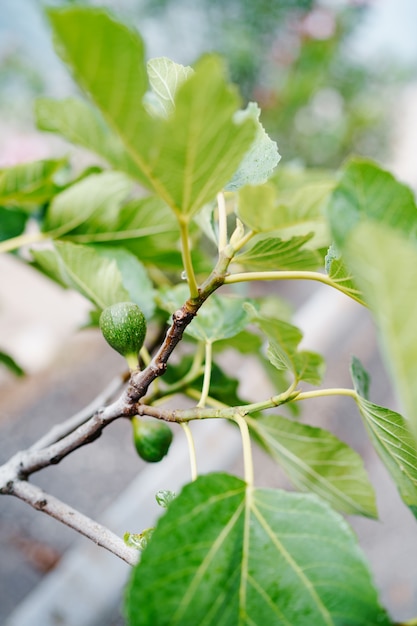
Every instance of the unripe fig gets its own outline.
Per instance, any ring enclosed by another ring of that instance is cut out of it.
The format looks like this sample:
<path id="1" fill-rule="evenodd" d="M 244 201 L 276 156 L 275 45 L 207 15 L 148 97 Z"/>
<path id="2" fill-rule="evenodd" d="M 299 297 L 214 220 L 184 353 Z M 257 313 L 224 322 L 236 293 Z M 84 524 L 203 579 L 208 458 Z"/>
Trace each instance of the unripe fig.
<path id="1" fill-rule="evenodd" d="M 114 349 L 127 359 L 129 366 L 133 369 L 137 366 L 138 358 L 138 353 L 143 345 L 146 333 L 146 320 L 140 308 L 135 304 L 131 302 L 122 302 L 110 306 L 104 309 L 101 314 L 99 322 L 100 328 L 104 337 L 109 344 Z"/>
<path id="2" fill-rule="evenodd" d="M 167 453 L 173 438 L 172 430 L 164 423 L 159 421 L 148 421 L 142 420 L 135 416 L 132 420 L 134 444 L 137 452 L 142 459 L 148 462 L 159 462 Z"/>

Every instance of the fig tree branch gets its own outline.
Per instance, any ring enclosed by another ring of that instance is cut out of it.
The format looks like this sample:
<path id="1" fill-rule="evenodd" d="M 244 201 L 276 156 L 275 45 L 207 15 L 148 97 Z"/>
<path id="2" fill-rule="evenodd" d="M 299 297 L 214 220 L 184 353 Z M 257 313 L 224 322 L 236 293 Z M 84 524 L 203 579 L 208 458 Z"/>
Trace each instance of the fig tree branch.
<path id="1" fill-rule="evenodd" d="M 150 384 L 166 370 L 168 359 L 182 338 L 185 329 L 195 316 L 206 299 L 219 287 L 223 284 L 225 276 L 231 257 L 230 252 L 226 249 L 220 256 L 216 267 L 201 287 L 197 298 L 187 300 L 182 307 L 175 312 L 172 317 L 172 323 L 159 349 L 147 367 L 142 371 L 137 370 L 132 373 L 129 384 L 116 401 L 104 408 L 99 408 L 91 418 L 84 422 L 84 412 L 64 423 L 63 430 L 73 419 L 76 424 L 78 419 L 82 423 L 66 435 L 58 440 L 50 432 L 42 439 L 47 445 L 41 446 L 42 440 L 28 450 L 16 454 L 10 462 L 17 459 L 16 476 L 23 479 L 47 466 L 59 463 L 62 459 L 75 450 L 93 441 L 99 437 L 104 427 L 120 417 L 131 417 L 137 414 L 137 404 L 145 394 Z M 0 479 L 0 491 L 3 486 Z"/>
<path id="2" fill-rule="evenodd" d="M 332 396 L 346 396 L 357 400 L 357 393 L 354 389 L 339 388 L 335 388 L 316 390 L 305 392 L 295 389 L 291 386 L 288 390 L 266 400 L 255 403 L 231 407 L 216 401 L 212 403 L 216 406 L 208 407 L 201 407 L 198 405 L 189 409 L 165 409 L 154 406 L 150 406 L 143 404 L 139 404 L 136 408 L 136 414 L 140 416 L 147 416 L 170 422 L 183 423 L 195 420 L 223 418 L 226 419 L 235 419 L 236 415 L 243 417 L 247 415 L 270 409 L 290 402 L 294 402 L 308 399 Z"/>
<path id="3" fill-rule="evenodd" d="M 188 301 L 177 311 L 173 315 L 173 322 L 160 349 L 145 370 L 133 372 L 128 386 L 122 393 L 118 399 L 107 407 L 98 409 L 92 417 L 84 422 L 84 413 L 78 419 L 75 415 L 69 422 L 83 422 L 66 435 L 58 439 L 54 434 L 48 433 L 42 440 L 47 444 L 41 447 L 42 439 L 32 448 L 17 453 L 6 465 L 11 464 L 16 470 L 15 478 L 25 479 L 32 474 L 48 466 L 58 463 L 69 454 L 81 447 L 92 442 L 100 436 L 102 431 L 108 424 L 121 417 L 131 417 L 137 414 L 137 404 L 155 378 L 165 371 L 169 357 L 181 338 L 186 327 L 190 323 L 207 296 L 199 298 L 196 302 Z M 69 429 L 68 421 L 63 426 L 62 432 Z M 0 492 L 4 486 L 1 480 L 1 467 L 0 470 Z"/>
<path id="4" fill-rule="evenodd" d="M 7 491 L 2 493 L 8 493 L 17 497 L 37 510 L 41 511 L 63 523 L 91 540 L 98 545 L 108 550 L 132 566 L 138 561 L 138 551 L 126 545 L 123 540 L 107 528 L 91 519 L 53 496 L 45 492 L 37 486 L 26 481 L 18 480 L 14 480 L 8 482 Z"/>
<path id="5" fill-rule="evenodd" d="M 169 358 L 181 339 L 186 328 L 197 314 L 198 311 L 210 295 L 225 283 L 227 270 L 234 252 L 232 246 L 227 246 L 220 254 L 217 264 L 207 279 L 198 289 L 198 295 L 187 300 L 181 308 L 174 312 L 172 317 L 173 321 L 159 349 L 148 366 L 142 371 L 133 372 L 125 397 L 128 404 L 135 404 L 145 395 L 150 384 L 165 372 Z"/>
<path id="6" fill-rule="evenodd" d="M 116 400 L 104 408 L 97 408 L 98 403 L 105 403 L 114 393 L 122 381 L 112 384 L 87 407 L 58 427 L 54 428 L 27 450 L 18 452 L 7 462 L 0 467 L 0 494 L 13 495 L 78 531 L 109 550 L 130 564 L 136 562 L 137 553 L 124 545 L 123 541 L 110 531 L 54 497 L 45 493 L 38 487 L 28 482 L 30 475 L 48 466 L 56 464 L 75 450 L 97 439 L 108 424 L 121 417 L 131 417 L 137 414 L 140 400 L 146 393 L 151 383 L 165 372 L 169 358 L 181 339 L 185 330 L 208 297 L 224 283 L 227 270 L 233 255 L 233 247 L 227 246 L 219 256 L 219 260 L 211 274 L 198 290 L 197 296 L 191 297 L 172 315 L 172 322 L 160 347 L 151 361 L 143 371 L 137 370 L 131 373 L 129 384 Z M 90 418 L 91 411 L 96 411 Z"/>

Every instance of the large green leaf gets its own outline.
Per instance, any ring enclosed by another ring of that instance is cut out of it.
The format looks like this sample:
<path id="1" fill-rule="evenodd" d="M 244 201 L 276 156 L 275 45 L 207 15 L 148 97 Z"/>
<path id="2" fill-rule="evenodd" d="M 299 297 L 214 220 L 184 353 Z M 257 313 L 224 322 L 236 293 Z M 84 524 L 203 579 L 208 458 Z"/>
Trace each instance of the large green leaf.
<path id="1" fill-rule="evenodd" d="M 126 199 L 132 188 L 132 182 L 123 174 L 112 171 L 99 174 L 93 174 L 69 187 L 54 198 L 49 207 L 43 225 L 44 231 L 51 232 L 52 236 L 61 236 L 73 230 L 85 221 L 92 222 L 96 221 L 116 222 L 122 201 Z"/>
<path id="2" fill-rule="evenodd" d="M 34 250 L 33 254 L 37 265 L 49 275 L 61 283 L 78 291 L 93 303 L 97 308 L 102 309 L 114 303 L 132 300 L 123 283 L 123 278 L 115 259 L 110 259 L 100 254 L 91 247 L 78 245 L 66 242 L 56 242 L 55 251 L 47 250 Z"/>
<path id="3" fill-rule="evenodd" d="M 5 169 L 0 172 L 0 204 L 12 206 L 24 207 L 28 209 L 35 208 L 39 205 L 45 203 L 59 191 L 59 187 L 54 180 L 54 175 L 66 164 L 66 159 L 60 159 L 58 160 L 41 160 L 28 163 L 19 164 Z"/>
<path id="4" fill-rule="evenodd" d="M 180 87 L 176 95 L 174 112 L 166 119 L 157 119 L 149 115 L 143 105 L 143 98 L 147 89 L 147 79 L 142 41 L 138 34 L 111 19 L 104 11 L 74 7 L 49 12 L 61 55 L 72 68 L 76 78 L 97 104 L 109 125 L 116 130 L 135 162 L 158 194 L 178 214 L 190 216 L 198 211 L 224 187 L 235 171 L 253 139 L 255 127 L 250 119 L 237 125 L 232 118 L 240 103 L 237 94 L 225 81 L 224 68 L 216 57 L 205 57 L 197 64 L 195 73 Z"/>
<path id="5" fill-rule="evenodd" d="M 354 276 L 371 310 L 377 325 L 383 353 L 399 394 L 404 411 L 417 442 L 417 342 L 415 321 L 417 317 L 417 247 L 403 235 L 379 224 L 366 222 L 354 229 L 343 250 L 346 261 Z"/>
<path id="6" fill-rule="evenodd" d="M 142 39 L 137 32 L 114 20 L 103 10 L 90 10 L 86 7 L 74 6 L 48 12 L 54 32 L 57 50 L 71 68 L 78 83 L 89 93 L 112 127 L 125 139 L 129 138 L 128 145 L 135 145 L 143 129 L 144 120 L 151 122 L 142 105 L 142 100 L 148 86 L 148 81 L 144 57 L 144 47 Z"/>
<path id="7" fill-rule="evenodd" d="M 392 174 L 382 169 L 376 164 L 363 159 L 352 159 L 347 164 L 342 172 L 341 178 L 332 195 L 328 207 L 333 237 L 340 247 L 358 223 L 365 219 L 386 224 L 411 238 L 415 239 L 417 235 L 417 208 L 412 191 L 406 186 L 395 179 Z"/>
<path id="8" fill-rule="evenodd" d="M 269 270 L 314 270 L 321 265 L 321 258 L 319 254 L 312 250 L 305 249 L 304 245 L 311 239 L 311 235 L 304 235 L 306 236 L 294 237 L 286 241 L 279 238 L 264 236 L 258 236 L 250 247 L 242 253 L 235 256 L 232 261 L 243 265 L 245 268 L 260 271 Z"/>
<path id="9" fill-rule="evenodd" d="M 268 358 L 272 365 L 279 370 L 289 370 L 293 375 L 297 382 L 303 380 L 312 384 L 320 384 L 324 370 L 324 360 L 319 354 L 308 351 L 299 351 L 298 346 L 302 338 L 302 333 L 298 328 L 284 321 L 270 317 L 266 317 L 259 313 L 249 302 L 245 307 L 249 314 L 251 319 L 266 335 L 269 341 L 269 345 L 267 353 Z"/>
<path id="10" fill-rule="evenodd" d="M 55 100 L 47 98 L 41 98 L 36 101 L 35 108 L 35 113 L 37 125 L 41 130 L 58 133 L 74 144 L 79 145 L 95 153 L 104 159 L 116 169 L 123 171 L 139 181 L 146 186 L 149 186 L 149 182 L 128 152 L 118 135 L 108 126 L 98 110 L 83 100 L 72 97 L 62 100 Z"/>
<path id="11" fill-rule="evenodd" d="M 156 189 L 176 212 L 190 216 L 194 214 L 215 197 L 216 193 L 224 187 L 236 170 L 241 160 L 251 144 L 255 133 L 255 125 L 251 119 L 244 120 L 239 124 L 234 121 L 233 117 L 239 105 L 239 99 L 236 92 L 225 81 L 225 70 L 219 59 L 211 55 L 201 59 L 196 66 L 195 72 L 180 88 L 177 93 L 174 113 L 165 121 L 161 120 L 161 131 L 156 144 L 152 148 L 152 157 L 151 161 L 152 175 L 157 181 Z"/>
<path id="12" fill-rule="evenodd" d="M 354 359 L 352 363 L 351 372 L 357 394 L 357 403 L 365 425 L 375 449 L 393 478 L 404 501 L 417 517 L 417 448 L 407 423 L 400 414 L 372 403 L 363 394 L 369 377 L 358 360 Z"/>
<path id="13" fill-rule="evenodd" d="M 248 487 L 239 479 L 223 474 L 214 474 L 200 478 L 183 489 L 160 520 L 139 564 L 135 569 L 128 589 L 126 607 L 130 626 L 241 626 L 245 625 L 258 626 L 352 626 L 389 625 L 390 621 L 378 601 L 365 560 L 357 545 L 354 535 L 344 520 L 315 496 Z"/>
<path id="14" fill-rule="evenodd" d="M 348 446 L 326 430 L 292 421 L 276 414 L 256 419 L 249 418 L 248 423 L 257 440 L 284 469 L 291 480 L 297 488 L 313 492 L 320 496 L 341 512 L 376 517 L 377 513 L 374 492 L 365 471 L 361 457 Z"/>

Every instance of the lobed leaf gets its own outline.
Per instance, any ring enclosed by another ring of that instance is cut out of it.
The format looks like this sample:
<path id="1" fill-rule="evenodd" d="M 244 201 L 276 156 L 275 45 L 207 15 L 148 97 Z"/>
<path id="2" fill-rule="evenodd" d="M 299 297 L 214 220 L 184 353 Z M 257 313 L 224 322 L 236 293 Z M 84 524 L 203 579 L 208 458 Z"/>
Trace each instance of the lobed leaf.
<path id="1" fill-rule="evenodd" d="M 374 446 L 381 459 L 390 473 L 396 484 L 403 500 L 417 518 L 417 450 L 415 441 L 410 432 L 408 424 L 400 414 L 372 403 L 363 394 L 367 388 L 369 377 L 357 358 L 353 359 L 351 369 L 351 373 L 357 394 L 357 403 L 365 425 Z"/>
<path id="2" fill-rule="evenodd" d="M 156 179 L 160 194 L 175 212 L 190 217 L 196 213 L 223 188 L 236 170 L 243 156 L 251 144 L 255 130 L 254 123 L 249 119 L 237 125 L 232 118 L 239 105 L 239 99 L 236 92 L 226 84 L 223 65 L 216 57 L 208 56 L 201 59 L 195 68 L 195 72 L 178 90 L 175 102 L 175 110 L 166 121 L 161 121 L 161 130 L 156 143 L 152 147 L 152 176 Z"/>
<path id="3" fill-rule="evenodd" d="M 249 624 L 255 626 L 270 624 L 277 626 L 338 626 L 342 624 L 360 626 L 372 624 L 389 625 L 390 621 L 378 602 L 364 558 L 357 545 L 355 537 L 343 519 L 315 496 L 288 493 L 276 490 L 250 488 L 237 478 L 223 474 L 214 474 L 199 478 L 183 489 L 160 520 L 138 566 L 134 570 L 127 593 L 126 608 L 130 626 L 176 626 L 224 626 Z"/>
<path id="4" fill-rule="evenodd" d="M 73 70 L 76 79 L 95 101 L 111 128 L 115 129 L 136 164 L 158 195 L 179 215 L 190 217 L 198 211 L 224 187 L 235 171 L 253 139 L 255 129 L 252 120 L 246 120 L 239 125 L 232 120 L 239 103 L 236 92 L 226 84 L 223 65 L 214 57 L 205 57 L 197 64 L 195 73 L 180 86 L 175 99 L 175 109 L 168 119 L 156 119 L 148 114 L 142 102 L 147 88 L 147 76 L 144 61 L 143 43 L 138 34 L 111 19 L 104 11 L 77 7 L 49 11 L 60 53 Z"/>
<path id="5" fill-rule="evenodd" d="M 256 419 L 248 418 L 248 424 L 257 441 L 283 468 L 295 486 L 299 489 L 315 493 L 327 501 L 335 508 L 344 513 L 377 517 L 375 495 L 364 468 L 362 458 L 346 444 L 326 430 L 295 422 L 277 415 L 271 415 Z"/>

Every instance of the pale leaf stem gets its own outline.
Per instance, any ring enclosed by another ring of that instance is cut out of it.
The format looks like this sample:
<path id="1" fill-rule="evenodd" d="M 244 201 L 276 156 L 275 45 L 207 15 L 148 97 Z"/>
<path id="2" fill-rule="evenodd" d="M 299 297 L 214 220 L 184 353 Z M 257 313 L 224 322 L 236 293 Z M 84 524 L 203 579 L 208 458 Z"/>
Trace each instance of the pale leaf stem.
<path id="1" fill-rule="evenodd" d="M 352 389 L 340 388 L 333 388 L 329 389 L 323 389 L 315 390 L 307 392 L 300 392 L 292 401 L 299 401 L 316 398 L 332 396 L 346 396 L 351 397 L 356 400 L 357 399 L 357 395 L 356 391 Z"/>
<path id="2" fill-rule="evenodd" d="M 188 446 L 190 462 L 191 476 L 192 481 L 195 481 L 197 478 L 197 468 L 196 453 L 194 441 L 191 430 L 188 423 L 183 422 L 181 425 L 183 429 L 186 436 Z"/>
<path id="3" fill-rule="evenodd" d="M 248 486 L 253 486 L 254 482 L 254 473 L 252 453 L 250 436 L 248 426 L 245 419 L 240 415 L 236 413 L 233 418 L 238 425 L 240 430 L 242 442 L 243 455 L 244 467 L 244 475 L 245 481 Z"/>
<path id="4" fill-rule="evenodd" d="M 346 295 L 357 301 L 353 294 L 326 275 L 318 272 L 308 271 L 262 271 L 258 272 L 247 272 L 230 274 L 224 279 L 224 284 L 232 284 L 241 282 L 258 281 L 296 280 L 311 280 L 323 283 L 340 291 Z"/>
<path id="5" fill-rule="evenodd" d="M 209 394 L 211 378 L 212 364 L 212 341 L 206 341 L 205 346 L 205 361 L 204 370 L 203 385 L 200 399 L 197 406 L 201 408 L 205 406 L 207 398 Z"/>

